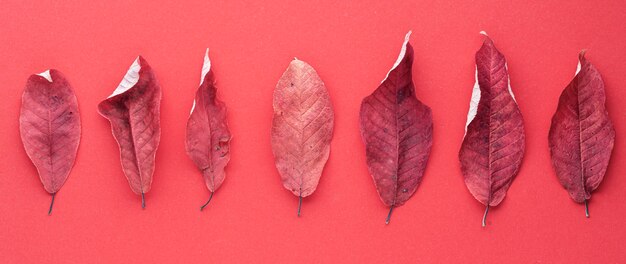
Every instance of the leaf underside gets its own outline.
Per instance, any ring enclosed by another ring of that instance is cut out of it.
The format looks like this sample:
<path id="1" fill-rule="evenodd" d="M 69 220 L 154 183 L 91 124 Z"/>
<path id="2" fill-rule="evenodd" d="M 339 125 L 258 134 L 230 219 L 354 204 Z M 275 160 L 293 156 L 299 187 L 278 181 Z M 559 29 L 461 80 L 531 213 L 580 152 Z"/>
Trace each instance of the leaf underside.
<path id="1" fill-rule="evenodd" d="M 76 97 L 69 83 L 59 71 L 53 69 L 40 75 L 31 75 L 27 82 L 23 95 L 19 121 L 21 138 L 26 152 L 38 171 L 40 179 L 46 191 L 53 195 L 58 192 L 65 182 L 75 161 L 80 139 L 81 125 L 79 111 Z M 42 75 L 49 74 L 50 81 Z"/>
<path id="2" fill-rule="evenodd" d="M 604 84 L 599 72 L 584 56 L 584 51 L 579 55 L 580 65 L 580 70 L 574 78 L 562 92 L 556 112 L 553 117 L 549 134 L 549 144 L 553 166 L 560 182 L 568 192 L 573 200 L 579 203 L 583 203 L 591 198 L 591 192 L 597 188 L 603 179 L 609 162 L 614 143 L 615 133 L 613 125 L 609 118 L 605 103 L 605 97 Z"/>
<path id="3" fill-rule="evenodd" d="M 522 115 L 510 89 L 508 71 L 505 58 L 496 48 L 491 40 L 487 36 L 482 46 L 476 54 L 476 69 L 477 87 L 474 91 L 479 98 L 475 113 L 470 112 L 465 134 L 459 154 L 463 176 L 470 193 L 479 201 L 486 206 L 497 206 L 504 198 L 509 187 L 520 168 L 525 148 L 525 136 Z"/>
<path id="4" fill-rule="evenodd" d="M 187 122 L 186 139 L 186 150 L 188 155 L 194 162 L 202 173 L 206 185 L 209 191 L 213 193 L 220 187 L 225 178 L 225 168 L 230 158 L 229 145 L 231 137 L 227 124 L 227 112 L 225 104 L 216 97 L 217 90 L 214 81 L 214 75 L 212 70 L 209 70 L 203 78 L 202 82 L 197 91 L 192 111 Z M 204 59 L 208 60 L 208 56 Z"/>
<path id="5" fill-rule="evenodd" d="M 318 184 L 324 167 L 329 157 L 334 121 L 334 114 L 328 91 L 317 73 L 310 65 L 303 61 L 295 59 L 291 63 L 280 79 L 275 89 L 273 97 L 273 105 L 274 113 L 272 123 L 271 139 L 272 149 L 276 165 L 282 180 L 284 187 L 297 196 L 302 197 L 308 196 L 314 192 Z"/>
<path id="6" fill-rule="evenodd" d="M 398 62 L 378 88 L 370 95 L 363 99 L 360 111 L 360 128 L 362 139 L 366 148 L 366 155 L 368 168 L 382 202 L 391 208 L 403 205 L 415 192 L 422 179 L 430 152 L 432 144 L 432 127 L 433 123 L 431 109 L 418 100 L 415 95 L 415 89 L 412 78 L 413 49 L 408 42 L 408 33 Z"/>
<path id="7" fill-rule="evenodd" d="M 132 191 L 137 194 L 145 194 L 150 190 L 155 163 L 155 155 L 160 139 L 160 110 L 161 90 L 152 69 L 140 55 L 135 62 L 114 94 L 100 103 L 98 107 L 99 113 L 110 121 L 113 135 L 119 145 L 121 161 L 123 171 L 129 182 Z M 131 72 L 138 63 L 139 68 L 138 72 Z M 136 83 L 128 82 L 134 75 Z"/>

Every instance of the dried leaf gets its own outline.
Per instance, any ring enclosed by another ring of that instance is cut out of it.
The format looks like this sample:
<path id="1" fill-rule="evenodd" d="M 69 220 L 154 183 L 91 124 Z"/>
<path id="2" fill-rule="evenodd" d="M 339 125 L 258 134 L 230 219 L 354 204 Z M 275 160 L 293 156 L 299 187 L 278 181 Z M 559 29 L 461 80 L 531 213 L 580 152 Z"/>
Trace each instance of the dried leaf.
<path id="1" fill-rule="evenodd" d="M 210 202 L 214 192 L 220 187 L 225 178 L 225 173 L 224 169 L 230 159 L 229 144 L 231 137 L 227 124 L 227 113 L 225 104 L 216 97 L 217 90 L 214 81 L 214 75 L 211 69 L 211 64 L 208 54 L 209 50 L 207 49 L 205 54 L 200 85 L 196 93 L 196 97 L 194 101 L 187 125 L 186 138 L 186 152 L 203 174 L 204 181 L 211 194 L 208 201 L 201 207 L 201 211 Z"/>
<path id="2" fill-rule="evenodd" d="M 325 164 L 329 157 L 334 121 L 334 114 L 330 99 L 329 94 L 324 84 L 314 69 L 308 64 L 298 59 L 294 59 L 280 79 L 275 89 L 273 97 L 273 105 L 274 113 L 272 122 L 271 143 L 276 165 L 282 179 L 284 187 L 299 197 L 298 216 L 300 215 L 300 210 L 303 197 L 307 197 L 315 191 L 321 176 Z"/>
<path id="3" fill-rule="evenodd" d="M 553 117 L 549 135 L 549 140 L 552 162 L 559 180 L 574 201 L 578 203 L 585 203 L 586 216 L 589 217 L 587 202 L 591 197 L 591 192 L 597 188 L 603 179 L 609 162 L 614 143 L 615 133 L 613 125 L 609 118 L 605 103 L 604 83 L 598 70 L 585 58 L 584 51 L 579 54 L 578 70 L 575 77 L 562 92 L 556 112 Z"/>
<path id="4" fill-rule="evenodd" d="M 52 199 L 48 214 L 51 214 L 55 196 L 65 182 L 72 168 L 75 161 L 80 140 L 81 128 L 80 118 L 76 96 L 69 83 L 59 71 L 52 69 L 39 74 L 29 76 L 22 98 L 22 104 L 20 114 L 20 134 L 26 152 L 37 169 L 41 181 L 46 191 L 52 195 Z"/>
<path id="5" fill-rule="evenodd" d="M 155 164 L 155 155 L 160 139 L 160 111 L 161 89 L 151 68 L 140 55 L 131 66 L 122 81 L 112 94 L 98 105 L 99 113 L 110 121 L 114 137 L 119 145 L 122 168 L 129 182 L 132 192 L 142 195 L 142 208 L 146 208 L 144 194 L 150 190 Z"/>
<path id="6" fill-rule="evenodd" d="M 367 163 L 369 172 L 372 176 L 379 195 L 384 204 L 390 208 L 386 221 L 388 225 L 393 208 L 403 205 L 415 192 L 422 179 L 429 156 L 432 144 L 432 130 L 433 123 L 431 109 L 416 98 L 414 85 L 412 79 L 413 50 L 409 42 L 410 32 L 406 36 L 398 59 L 378 88 L 370 95 L 363 99 L 360 111 L 360 129 L 362 138 L 366 148 Z"/>
<path id="7" fill-rule="evenodd" d="M 503 55 L 497 50 L 492 41 L 485 33 L 480 32 L 485 35 L 485 40 L 482 46 L 476 54 L 476 83 L 473 90 L 466 126 L 466 131 L 459 155 L 463 175 L 467 186 L 471 194 L 480 202 L 487 206 L 483 218 L 482 225 L 486 226 L 486 217 L 490 206 L 496 206 L 504 199 L 505 195 L 520 167 L 525 148 L 525 136 L 522 116 L 511 89 L 506 61 Z"/>

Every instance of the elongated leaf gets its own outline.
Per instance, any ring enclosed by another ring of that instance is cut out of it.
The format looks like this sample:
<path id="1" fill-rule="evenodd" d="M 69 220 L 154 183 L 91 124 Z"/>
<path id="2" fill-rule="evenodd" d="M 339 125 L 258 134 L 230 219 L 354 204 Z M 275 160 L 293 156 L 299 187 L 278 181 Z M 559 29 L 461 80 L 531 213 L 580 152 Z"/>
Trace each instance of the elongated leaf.
<path id="1" fill-rule="evenodd" d="M 432 130 L 433 123 L 431 109 L 416 98 L 414 85 L 412 79 L 413 50 L 409 42 L 410 32 L 406 36 L 398 59 L 378 88 L 370 95 L 363 99 L 360 111 L 360 130 L 363 141 L 366 147 L 367 165 L 379 195 L 383 203 L 391 208 L 385 222 L 389 223 L 393 208 L 403 205 L 415 192 L 421 182 L 429 156 L 432 144 Z"/>
<path id="2" fill-rule="evenodd" d="M 52 195 L 52 200 L 48 214 L 51 214 L 55 196 L 64 184 L 72 168 L 75 161 L 80 140 L 81 128 L 80 118 L 76 96 L 69 83 L 59 71 L 52 69 L 39 74 L 29 76 L 22 98 L 22 104 L 20 114 L 20 134 L 26 152 L 37 169 L 41 181 L 46 191 Z"/>
<path id="3" fill-rule="evenodd" d="M 589 217 L 587 202 L 591 197 L 591 192 L 597 188 L 603 179 L 608 165 L 614 144 L 615 133 L 613 125 L 609 118 L 605 103 L 604 83 L 599 72 L 584 56 L 584 51 L 579 54 L 578 70 L 575 77 L 562 92 L 556 112 L 553 117 L 549 134 L 549 144 L 553 165 L 559 180 L 574 201 L 580 203 L 585 203 L 587 217 Z"/>
<path id="4" fill-rule="evenodd" d="M 112 94 L 98 105 L 99 113 L 110 121 L 114 137 L 119 145 L 122 168 L 129 182 L 132 192 L 142 195 L 142 208 L 146 208 L 144 194 L 150 190 L 155 164 L 155 155 L 160 139 L 160 111 L 161 89 L 151 68 L 140 55 L 133 63 L 122 81 Z"/>
<path id="5" fill-rule="evenodd" d="M 276 165 L 283 182 L 284 187 L 299 197 L 298 216 L 300 215 L 301 202 L 303 197 L 307 197 L 315 191 L 329 156 L 334 123 L 334 114 L 330 99 L 329 94 L 324 84 L 314 69 L 304 61 L 294 59 L 280 79 L 275 89 L 273 97 L 273 105 L 274 113 L 272 122 L 271 143 Z"/>
<path id="6" fill-rule="evenodd" d="M 519 170 L 525 149 L 525 136 L 522 116 L 511 89 L 506 61 L 503 55 L 497 50 L 492 41 L 485 33 L 481 31 L 485 36 L 485 40 L 482 46 L 476 54 L 476 83 L 473 90 L 466 126 L 466 131 L 460 151 L 459 156 L 462 172 L 467 186 L 471 194 L 486 207 L 482 226 L 486 226 L 486 217 L 490 206 L 497 206 L 504 198 L 508 189 Z"/>
<path id="7" fill-rule="evenodd" d="M 218 99 L 216 95 L 217 91 L 214 81 L 214 75 L 211 69 L 211 64 L 208 54 L 209 50 L 207 49 L 205 55 L 202 71 L 202 76 L 199 88 L 198 88 L 187 125 L 186 138 L 186 152 L 200 170 L 204 178 L 207 187 L 211 193 L 209 200 L 201 208 L 201 210 L 209 203 L 214 193 L 221 185 L 225 178 L 225 173 L 224 169 L 230 159 L 229 144 L 231 137 L 227 124 L 227 111 L 224 103 Z"/>

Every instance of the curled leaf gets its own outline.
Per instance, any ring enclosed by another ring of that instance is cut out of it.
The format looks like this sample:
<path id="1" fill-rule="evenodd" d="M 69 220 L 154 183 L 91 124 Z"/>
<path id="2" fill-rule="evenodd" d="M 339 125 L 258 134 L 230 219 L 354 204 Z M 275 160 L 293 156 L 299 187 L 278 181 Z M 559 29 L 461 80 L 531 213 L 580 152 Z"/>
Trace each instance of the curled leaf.
<path id="1" fill-rule="evenodd" d="M 585 203 L 586 209 L 586 216 L 589 217 L 587 202 L 591 197 L 591 192 L 597 188 L 603 179 L 608 165 L 614 144 L 615 131 L 605 106 L 605 97 L 604 84 L 601 76 L 597 69 L 584 57 L 584 50 L 579 56 L 578 70 L 574 78 L 562 92 L 557 109 L 553 117 L 549 134 L 549 144 L 553 166 L 560 182 L 575 202 L 580 203 Z"/>
<path id="2" fill-rule="evenodd" d="M 409 42 L 410 32 L 406 36 L 398 59 L 386 77 L 377 89 L 370 95 L 363 99 L 360 111 L 360 132 L 366 148 L 367 163 L 369 172 L 373 178 L 375 186 L 382 201 L 385 205 L 391 207 L 386 221 L 388 225 L 393 208 L 403 205 L 415 192 L 421 182 L 429 156 L 432 144 L 432 130 L 433 123 L 431 109 L 416 98 L 414 85 L 412 79 L 413 50 Z"/>
<path id="3" fill-rule="evenodd" d="M 129 182 L 132 192 L 142 195 L 142 208 L 146 208 L 144 194 L 150 190 L 155 164 L 155 155 L 160 139 L 160 111 L 161 89 L 151 68 L 143 57 L 139 56 L 133 63 L 119 85 L 112 94 L 98 105 L 99 113 L 110 121 L 113 135 L 119 145 L 122 168 Z"/>
<path id="4" fill-rule="evenodd" d="M 464 138 L 459 155 L 463 175 L 467 186 L 471 194 L 486 207 L 482 225 L 486 226 L 486 217 L 490 206 L 497 206 L 504 198 L 509 187 L 520 168 L 525 148 L 525 136 L 522 116 L 511 89 L 506 61 L 504 56 L 498 51 L 492 41 L 485 33 L 481 32 L 485 37 L 485 41 L 476 54 L 476 83 L 473 89 Z"/>
<path id="5" fill-rule="evenodd" d="M 334 121 L 334 114 L 330 99 L 329 94 L 324 84 L 314 69 L 304 61 L 294 59 L 290 64 L 278 82 L 273 95 L 273 105 L 274 113 L 272 122 L 271 143 L 276 165 L 282 180 L 283 186 L 299 198 L 298 215 L 300 215 L 302 198 L 308 196 L 314 192 L 318 184 L 324 167 L 329 157 Z"/>
<path id="6" fill-rule="evenodd" d="M 201 211 L 209 203 L 214 193 L 221 185 L 225 178 L 225 173 L 224 169 L 230 159 L 229 144 L 231 137 L 227 124 L 227 113 L 225 104 L 216 97 L 217 90 L 214 82 L 214 76 L 208 54 L 209 50 L 207 49 L 205 55 L 200 86 L 197 90 L 196 95 L 187 124 L 186 137 L 186 152 L 202 173 L 205 183 L 211 194 L 209 200 L 201 207 Z"/>
<path id="7" fill-rule="evenodd" d="M 46 191 L 52 195 L 52 199 L 48 214 L 51 214 L 55 196 L 65 182 L 75 162 L 81 134 L 81 123 L 76 96 L 69 83 L 59 71 L 52 69 L 39 74 L 31 75 L 28 80 L 23 95 L 19 121 L 21 138 L 26 152 L 37 169 L 41 181 Z"/>

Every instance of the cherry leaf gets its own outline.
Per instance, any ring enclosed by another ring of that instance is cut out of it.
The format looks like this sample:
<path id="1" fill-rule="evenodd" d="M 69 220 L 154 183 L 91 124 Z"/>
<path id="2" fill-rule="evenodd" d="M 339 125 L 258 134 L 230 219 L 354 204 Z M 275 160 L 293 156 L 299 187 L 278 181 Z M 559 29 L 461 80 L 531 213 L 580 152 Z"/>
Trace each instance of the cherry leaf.
<path id="1" fill-rule="evenodd" d="M 597 69 L 584 57 L 584 51 L 579 54 L 578 70 L 574 78 L 562 92 L 557 109 L 553 117 L 549 134 L 549 144 L 553 166 L 560 182 L 575 202 L 580 203 L 585 203 L 586 216 L 589 217 L 588 206 L 588 201 L 591 197 L 591 192 L 597 188 L 603 179 L 607 168 L 614 145 L 615 131 L 605 106 L 605 97 L 604 84 L 601 76 Z"/>
<path id="2" fill-rule="evenodd" d="M 208 205 L 212 198 L 214 193 L 221 185 L 225 178 L 225 173 L 224 169 L 230 159 L 229 145 L 231 137 L 227 124 L 227 113 L 225 104 L 216 97 L 217 91 L 215 84 L 214 74 L 211 68 L 211 64 L 208 54 L 209 50 L 207 49 L 205 55 L 200 86 L 197 90 L 196 95 L 187 124 L 186 137 L 185 145 L 187 154 L 193 161 L 202 173 L 206 185 L 211 194 L 208 201 L 201 208 L 201 210 Z"/>
<path id="3" fill-rule="evenodd" d="M 505 58 L 496 48 L 493 41 L 482 31 L 485 36 L 485 41 L 476 54 L 476 83 L 473 90 L 465 133 L 459 156 L 461 167 L 465 182 L 471 194 L 486 207 L 481 225 L 486 226 L 486 217 L 490 206 L 497 206 L 504 198 L 508 189 L 520 168 L 525 148 L 525 136 L 522 116 L 510 86 L 508 71 Z"/>
<path id="4" fill-rule="evenodd" d="M 52 198 L 48 214 L 51 214 L 55 196 L 67 179 L 75 161 L 79 144 L 81 132 L 81 121 L 76 97 L 69 83 L 59 71 L 52 69 L 39 74 L 31 75 L 28 80 L 23 94 L 19 120 L 20 134 L 26 152 L 37 169 L 41 181 L 46 191 L 51 194 Z"/>
<path id="5" fill-rule="evenodd" d="M 328 91 L 315 70 L 308 63 L 294 58 L 278 82 L 273 95 L 273 105 L 274 113 L 272 122 L 271 143 L 277 169 L 281 177 L 284 187 L 295 195 L 299 197 L 298 216 L 299 216 L 303 197 L 311 195 L 316 189 L 324 167 L 329 156 L 334 123 L 334 114 Z"/>
<path id="6" fill-rule="evenodd" d="M 409 42 L 410 32 L 406 36 L 398 59 L 378 88 L 370 95 L 363 99 L 360 111 L 360 132 L 366 148 L 367 165 L 379 195 L 383 203 L 391 208 L 385 223 L 389 223 L 393 208 L 403 205 L 415 192 L 422 180 L 432 145 L 432 135 L 433 123 L 431 109 L 416 98 L 414 85 L 412 79 L 413 50 Z"/>
<path id="7" fill-rule="evenodd" d="M 131 66 L 122 81 L 112 94 L 98 105 L 98 110 L 101 115 L 110 121 L 113 135 L 119 145 L 122 169 L 129 182 L 132 191 L 142 196 L 142 208 L 145 208 L 145 194 L 150 190 L 155 166 L 155 157 L 160 139 L 160 112 L 161 88 L 157 81 L 152 69 L 140 55 Z"/>

